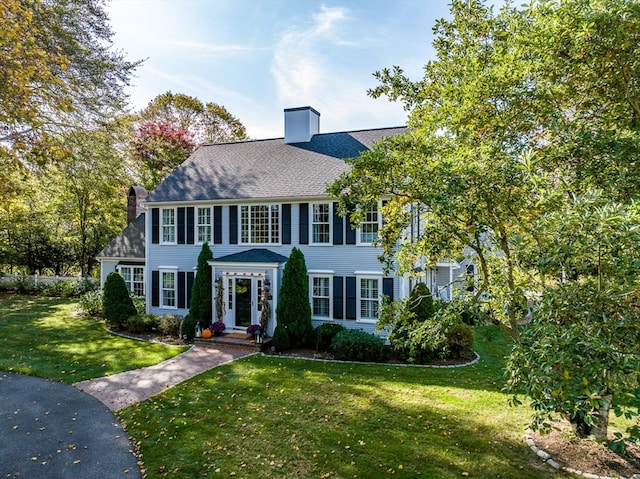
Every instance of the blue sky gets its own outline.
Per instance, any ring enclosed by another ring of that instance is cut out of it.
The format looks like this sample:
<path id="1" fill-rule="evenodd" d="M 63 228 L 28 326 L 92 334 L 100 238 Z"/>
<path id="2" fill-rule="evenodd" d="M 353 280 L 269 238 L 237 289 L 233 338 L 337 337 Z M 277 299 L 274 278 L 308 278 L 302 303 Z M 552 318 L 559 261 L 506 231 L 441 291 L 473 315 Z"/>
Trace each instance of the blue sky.
<path id="1" fill-rule="evenodd" d="M 137 72 L 129 91 L 134 109 L 141 109 L 156 96 L 169 90 L 194 96 L 205 102 L 221 104 L 244 124 L 250 137 L 256 139 L 283 137 L 284 108 L 310 105 L 321 113 L 320 132 L 330 132 L 404 125 L 408 116 L 399 103 L 391 103 L 385 98 L 374 100 L 367 95 L 367 89 L 378 85 L 372 73 L 383 68 L 399 64 L 411 79 L 421 79 L 423 66 L 433 57 L 432 30 L 435 19 L 448 16 L 448 0 L 128 0 L 112 0 L 107 9 L 114 34 L 114 47 L 122 50 L 130 60 L 147 59 Z"/>

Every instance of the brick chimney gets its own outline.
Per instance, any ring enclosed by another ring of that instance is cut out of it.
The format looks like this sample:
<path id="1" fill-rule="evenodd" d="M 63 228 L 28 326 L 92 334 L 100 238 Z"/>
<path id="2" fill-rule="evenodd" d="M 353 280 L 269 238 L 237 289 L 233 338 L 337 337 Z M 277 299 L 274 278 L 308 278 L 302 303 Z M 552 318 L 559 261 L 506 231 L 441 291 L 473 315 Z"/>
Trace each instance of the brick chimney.
<path id="1" fill-rule="evenodd" d="M 140 186 L 132 186 L 129 190 L 127 200 L 128 198 L 127 215 L 127 224 L 132 223 L 144 210 L 141 204 L 146 197 L 147 193 L 146 189 Z"/>
<path id="2" fill-rule="evenodd" d="M 298 143 L 309 142 L 315 134 L 319 134 L 320 113 L 311 107 L 306 105 L 306 107 L 290 108 L 284 110 L 285 118 L 285 133 L 284 137 L 285 143 Z"/>

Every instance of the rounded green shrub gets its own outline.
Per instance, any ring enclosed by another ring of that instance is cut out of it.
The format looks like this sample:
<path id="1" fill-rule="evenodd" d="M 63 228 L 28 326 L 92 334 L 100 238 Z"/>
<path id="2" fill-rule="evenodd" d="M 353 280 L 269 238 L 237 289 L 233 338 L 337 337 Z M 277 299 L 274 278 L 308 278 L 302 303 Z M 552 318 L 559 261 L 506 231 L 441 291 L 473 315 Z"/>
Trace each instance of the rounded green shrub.
<path id="1" fill-rule="evenodd" d="M 158 329 L 161 334 L 174 337 L 180 337 L 180 324 L 184 318 L 180 315 L 166 314 L 161 316 L 159 320 Z"/>
<path id="2" fill-rule="evenodd" d="M 451 327 L 447 332 L 447 346 L 450 358 L 457 358 L 472 359 L 475 355 L 473 349 L 475 334 L 474 329 L 470 326 L 461 322 L 453 325 Z"/>
<path id="3" fill-rule="evenodd" d="M 105 281 L 103 295 L 103 315 L 109 327 L 119 329 L 124 329 L 127 324 L 127 319 L 137 313 L 125 282 L 121 275 L 116 272 L 111 272 L 107 277 Z"/>
<path id="4" fill-rule="evenodd" d="M 346 329 L 335 335 L 331 348 L 334 355 L 335 359 L 342 360 L 369 362 L 379 362 L 385 359 L 385 350 L 383 340 L 376 336 L 360 330 Z"/>
<path id="5" fill-rule="evenodd" d="M 102 316 L 103 304 L 102 306 L 103 298 L 102 291 L 96 290 L 95 291 L 91 291 L 84 294 L 79 299 L 77 308 L 79 313 L 85 316 L 98 317 Z"/>
<path id="6" fill-rule="evenodd" d="M 156 329 L 159 321 L 157 317 L 153 315 L 141 314 L 135 314 L 137 315 L 130 316 L 127 320 L 127 330 L 132 333 L 137 334 L 146 332 L 150 332 Z"/>
<path id="7" fill-rule="evenodd" d="M 316 351 L 326 352 L 330 350 L 334 338 L 337 334 L 346 329 L 342 325 L 335 323 L 324 323 L 316 328 L 314 331 L 315 339 L 314 343 Z"/>

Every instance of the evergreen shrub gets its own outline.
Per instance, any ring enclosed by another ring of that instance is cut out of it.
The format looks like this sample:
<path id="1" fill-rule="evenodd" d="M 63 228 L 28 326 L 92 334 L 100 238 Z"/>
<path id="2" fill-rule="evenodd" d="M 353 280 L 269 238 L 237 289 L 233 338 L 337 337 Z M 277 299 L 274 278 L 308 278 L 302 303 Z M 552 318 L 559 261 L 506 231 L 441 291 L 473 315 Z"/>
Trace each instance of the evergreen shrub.
<path id="1" fill-rule="evenodd" d="M 193 315 L 189 313 L 181 321 L 179 330 L 179 334 L 182 339 L 191 340 L 195 337 L 195 328 L 198 321 Z"/>
<path id="2" fill-rule="evenodd" d="M 151 332 L 157 329 L 159 323 L 159 319 L 156 315 L 140 314 L 136 314 L 127 318 L 127 323 L 126 328 L 129 332 L 137 334 L 147 332 Z"/>
<path id="3" fill-rule="evenodd" d="M 385 359 L 385 350 L 383 340 L 378 337 L 360 330 L 346 329 L 335 335 L 331 348 L 334 355 L 335 359 L 342 360 L 369 362 L 379 362 Z"/>
<path id="4" fill-rule="evenodd" d="M 197 261 L 197 269 L 191 292 L 191 297 L 189 307 L 189 312 L 201 326 L 203 329 L 208 327 L 212 322 L 213 311 L 212 298 L 212 273 L 211 268 L 207 262 L 213 258 L 213 254 L 206 241 L 203 245 Z"/>
<path id="5" fill-rule="evenodd" d="M 161 316 L 159 320 L 158 329 L 161 334 L 173 337 L 180 337 L 180 324 L 184 318 L 180 315 L 166 314 Z"/>
<path id="6" fill-rule="evenodd" d="M 333 340 L 337 334 L 346 329 L 342 325 L 335 323 L 325 323 L 314 329 L 315 340 L 314 342 L 315 350 L 321 352 L 326 352 L 330 351 Z"/>
<path id="7" fill-rule="evenodd" d="M 84 294 L 79 299 L 77 308 L 79 313 L 85 316 L 98 317 L 102 317 L 103 303 L 103 293 L 99 290 L 94 290 L 96 291 L 91 291 Z"/>
<path id="8" fill-rule="evenodd" d="M 285 351 L 291 348 L 291 341 L 288 332 L 287 327 L 278 322 L 276 326 L 272 340 L 272 345 L 277 352 Z"/>
<path id="9" fill-rule="evenodd" d="M 127 319 L 131 316 L 137 314 L 137 312 L 129 293 L 128 289 L 124 280 L 120 274 L 116 272 L 111 272 L 107 277 L 105 281 L 103 295 L 103 315 L 109 327 L 117 329 L 124 329 L 127 324 Z"/>
<path id="10" fill-rule="evenodd" d="M 284 268 L 281 287 L 276 311 L 277 315 L 277 322 L 276 331 L 279 327 L 284 328 L 291 347 L 305 346 L 313 329 L 311 321 L 311 309 L 309 299 L 309 288 L 306 264 L 303 253 L 298 248 L 294 247 Z M 281 330 L 278 344 L 283 347 L 286 343 L 285 334 Z M 274 347 L 278 348 L 275 341 L 276 333 L 274 330 Z"/>
<path id="11" fill-rule="evenodd" d="M 473 349 L 475 333 L 472 327 L 467 324 L 461 322 L 453 325 L 447 332 L 447 342 L 448 356 L 452 358 L 457 358 L 472 359 L 475 355 Z"/>

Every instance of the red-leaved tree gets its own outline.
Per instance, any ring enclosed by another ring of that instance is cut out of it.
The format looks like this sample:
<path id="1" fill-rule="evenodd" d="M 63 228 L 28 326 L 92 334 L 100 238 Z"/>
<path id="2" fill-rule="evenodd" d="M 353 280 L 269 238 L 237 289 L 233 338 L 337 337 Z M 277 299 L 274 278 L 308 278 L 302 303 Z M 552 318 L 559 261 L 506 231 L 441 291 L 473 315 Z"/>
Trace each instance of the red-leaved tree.
<path id="1" fill-rule="evenodd" d="M 195 145 L 191 134 L 188 130 L 175 127 L 171 122 L 147 122 L 140 125 L 134 133 L 132 157 L 137 164 L 141 182 L 148 191 L 153 190 L 161 181 L 187 158 L 193 150 Z"/>

